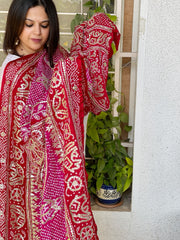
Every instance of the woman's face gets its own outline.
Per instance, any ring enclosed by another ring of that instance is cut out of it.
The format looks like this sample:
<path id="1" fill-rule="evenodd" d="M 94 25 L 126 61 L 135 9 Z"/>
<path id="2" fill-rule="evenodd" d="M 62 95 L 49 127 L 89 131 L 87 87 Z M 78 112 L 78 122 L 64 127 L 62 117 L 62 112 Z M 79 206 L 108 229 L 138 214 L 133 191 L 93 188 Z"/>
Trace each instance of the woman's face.
<path id="1" fill-rule="evenodd" d="M 16 50 L 17 51 L 19 55 L 26 55 L 34 53 L 39 51 L 43 49 L 45 44 L 47 41 L 49 34 L 49 20 L 44 8 L 45 7 L 40 6 L 36 6 L 29 9 L 27 13 L 25 21 L 23 30 L 19 37 L 20 42 Z"/>

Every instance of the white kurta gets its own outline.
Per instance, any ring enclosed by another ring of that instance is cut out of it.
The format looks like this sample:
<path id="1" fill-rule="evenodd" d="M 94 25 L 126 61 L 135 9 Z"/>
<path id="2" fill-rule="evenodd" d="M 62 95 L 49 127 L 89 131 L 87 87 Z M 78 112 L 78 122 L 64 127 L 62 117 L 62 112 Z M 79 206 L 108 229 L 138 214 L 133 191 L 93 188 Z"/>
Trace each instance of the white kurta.
<path id="1" fill-rule="evenodd" d="M 8 54 L 5 59 L 0 69 L 0 90 L 1 88 L 2 78 L 4 70 L 6 66 L 9 62 L 14 60 L 18 58 L 19 58 L 19 56 L 11 54 Z"/>

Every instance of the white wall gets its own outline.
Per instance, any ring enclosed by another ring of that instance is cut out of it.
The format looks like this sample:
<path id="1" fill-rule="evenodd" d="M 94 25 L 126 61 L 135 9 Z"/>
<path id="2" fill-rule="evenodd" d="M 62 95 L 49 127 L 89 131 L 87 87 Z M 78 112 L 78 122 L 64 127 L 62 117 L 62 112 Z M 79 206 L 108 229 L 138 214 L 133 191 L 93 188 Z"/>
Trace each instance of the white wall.
<path id="1" fill-rule="evenodd" d="M 95 217 L 98 225 L 100 240 L 180 240 L 180 0 L 141 0 L 138 62 L 136 108 L 134 166 L 133 198 L 132 199 L 132 212 L 95 212 Z"/>

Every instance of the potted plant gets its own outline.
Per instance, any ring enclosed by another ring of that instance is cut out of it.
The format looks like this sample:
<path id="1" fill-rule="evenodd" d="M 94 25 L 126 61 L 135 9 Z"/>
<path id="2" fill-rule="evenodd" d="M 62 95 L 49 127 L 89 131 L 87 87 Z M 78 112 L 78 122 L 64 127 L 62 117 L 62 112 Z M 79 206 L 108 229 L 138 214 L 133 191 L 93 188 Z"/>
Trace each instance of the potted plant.
<path id="1" fill-rule="evenodd" d="M 107 86 L 107 90 L 110 94 L 109 93 L 110 103 L 110 109 L 105 112 L 101 112 L 99 115 L 89 114 L 87 126 L 87 135 L 86 139 L 87 153 L 90 157 L 90 159 L 86 161 L 86 168 L 88 175 L 88 188 L 90 193 L 98 195 L 99 200 L 100 202 L 113 204 L 120 201 L 122 193 L 130 187 L 132 182 L 133 162 L 127 152 L 126 148 L 122 145 L 121 141 L 122 131 L 130 132 L 131 128 L 128 124 L 128 114 L 124 111 L 125 107 L 122 104 L 117 107 L 118 116 L 113 116 L 112 110 L 114 104 L 117 100 L 112 97 L 111 92 L 115 90 L 114 85 L 111 75 L 108 80 Z M 111 197 L 114 196 L 114 199 Z M 109 189 L 110 191 L 106 190 Z"/>
<path id="2" fill-rule="evenodd" d="M 112 112 L 114 105 L 118 100 L 112 97 L 112 92 L 115 91 L 113 79 L 113 74 L 110 74 L 107 82 L 107 91 L 109 92 L 110 104 L 110 108 L 107 112 L 102 112 L 98 115 L 89 114 L 87 126 L 86 147 L 90 160 L 86 160 L 86 168 L 88 175 L 88 188 L 90 193 L 93 194 L 98 195 L 99 201 L 106 203 L 115 203 L 120 201 L 122 193 L 130 187 L 132 182 L 132 177 L 133 163 L 127 152 L 126 148 L 122 146 L 122 132 L 124 131 L 128 132 L 132 129 L 128 125 L 128 115 L 125 111 L 125 104 L 117 107 L 118 116 L 114 117 Z M 105 12 L 112 21 L 116 21 L 116 16 L 107 14 L 107 10 L 111 13 L 111 0 L 106 0 L 98 1 L 94 0 L 90 0 L 83 5 L 88 8 L 87 14 L 77 14 L 71 23 L 71 30 L 73 33 L 75 27 L 92 16 L 95 12 Z M 112 70 L 112 62 L 110 59 L 109 64 L 109 70 Z M 114 54 L 116 51 L 115 46 L 112 43 L 112 47 Z M 113 195 L 114 200 L 110 199 Z"/>

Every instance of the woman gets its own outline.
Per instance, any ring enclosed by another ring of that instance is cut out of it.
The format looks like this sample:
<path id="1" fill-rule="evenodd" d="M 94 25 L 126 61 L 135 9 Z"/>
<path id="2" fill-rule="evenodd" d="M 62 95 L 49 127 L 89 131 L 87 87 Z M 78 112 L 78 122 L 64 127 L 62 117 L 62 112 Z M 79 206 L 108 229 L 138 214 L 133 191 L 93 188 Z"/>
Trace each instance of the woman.
<path id="1" fill-rule="evenodd" d="M 91 211 L 89 195 L 87 189 L 87 178 L 85 168 L 83 150 L 83 118 L 90 110 L 96 114 L 109 108 L 108 96 L 105 89 L 108 69 L 108 58 L 112 56 L 111 47 L 112 40 L 118 46 L 120 36 L 114 24 L 104 14 L 96 14 L 93 18 L 77 27 L 75 33 L 70 55 L 58 45 L 59 35 L 58 20 L 55 7 L 51 0 L 14 0 L 9 10 L 4 43 L 4 49 L 8 54 L 3 65 L 2 80 L 0 99 L 0 188 L 0 239 L 42 239 L 46 240 L 51 239 L 58 240 L 71 239 L 98 239 L 96 225 Z"/>

